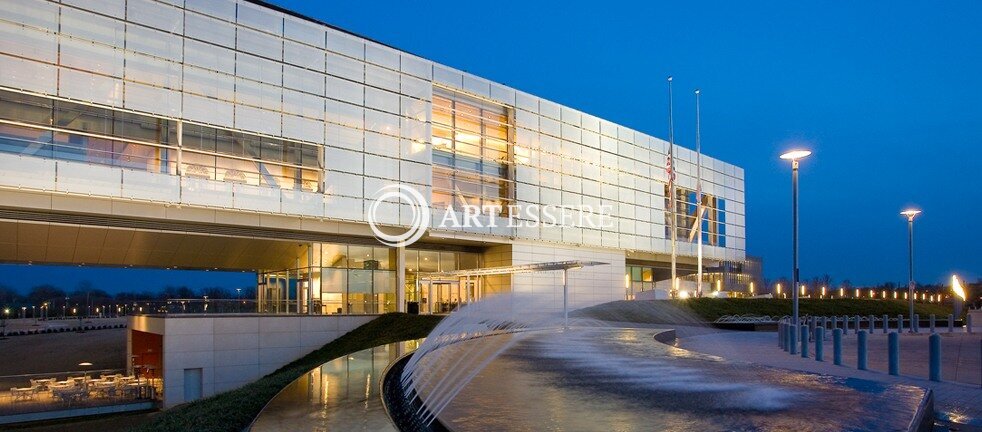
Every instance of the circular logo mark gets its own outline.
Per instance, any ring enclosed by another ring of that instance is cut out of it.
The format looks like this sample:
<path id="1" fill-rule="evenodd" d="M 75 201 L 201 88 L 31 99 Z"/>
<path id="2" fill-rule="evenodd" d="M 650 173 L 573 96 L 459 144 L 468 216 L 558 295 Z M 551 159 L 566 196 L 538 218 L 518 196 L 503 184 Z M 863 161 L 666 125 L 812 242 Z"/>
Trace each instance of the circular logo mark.
<path id="1" fill-rule="evenodd" d="M 382 243 L 391 247 L 404 247 L 413 243 L 422 237 L 429 225 L 431 218 L 430 209 L 425 199 L 419 191 L 409 186 L 393 184 L 384 187 L 379 190 L 380 194 L 371 205 L 367 216 L 367 220 L 376 238 Z M 404 233 L 396 235 L 388 234 L 380 229 L 377 215 L 380 204 L 389 199 L 394 199 L 408 204 L 412 212 L 412 218 L 409 229 Z"/>

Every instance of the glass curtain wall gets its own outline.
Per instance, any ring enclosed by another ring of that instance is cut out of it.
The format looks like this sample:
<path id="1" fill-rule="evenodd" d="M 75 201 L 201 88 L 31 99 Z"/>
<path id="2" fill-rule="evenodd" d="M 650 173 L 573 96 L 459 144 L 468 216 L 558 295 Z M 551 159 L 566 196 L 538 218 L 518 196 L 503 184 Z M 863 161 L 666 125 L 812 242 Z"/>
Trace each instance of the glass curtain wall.
<path id="1" fill-rule="evenodd" d="M 453 208 L 460 212 L 465 205 L 493 206 L 506 210 L 511 201 L 512 179 L 510 175 L 511 147 L 511 129 L 510 114 L 507 107 L 434 86 L 432 110 L 433 175 L 432 204 L 437 209 Z"/>
<path id="2" fill-rule="evenodd" d="M 394 250 L 384 247 L 337 244 L 322 244 L 320 252 L 320 312 L 326 314 L 372 314 L 397 311 L 395 260 Z"/>
<path id="3" fill-rule="evenodd" d="M 709 194 L 702 193 L 702 206 L 704 210 L 701 219 L 703 244 L 711 246 L 726 247 L 725 214 L 725 200 Z M 675 193 L 677 240 L 684 242 L 696 243 L 696 222 L 698 207 L 696 203 L 696 191 L 689 189 L 677 187 Z M 665 230 L 666 238 L 671 238 L 671 214 L 666 210 L 665 215 Z M 671 209 L 669 202 L 669 188 L 666 184 L 664 189 L 665 197 L 665 209 Z"/>
<path id="4" fill-rule="evenodd" d="M 176 175 L 179 150 L 181 154 L 181 174 L 185 176 L 227 182 L 316 192 L 321 190 L 322 160 L 320 146 L 184 122 L 181 126 L 182 136 L 178 139 L 178 121 L 9 91 L 0 90 L 0 152 L 110 166 L 142 171 Z"/>

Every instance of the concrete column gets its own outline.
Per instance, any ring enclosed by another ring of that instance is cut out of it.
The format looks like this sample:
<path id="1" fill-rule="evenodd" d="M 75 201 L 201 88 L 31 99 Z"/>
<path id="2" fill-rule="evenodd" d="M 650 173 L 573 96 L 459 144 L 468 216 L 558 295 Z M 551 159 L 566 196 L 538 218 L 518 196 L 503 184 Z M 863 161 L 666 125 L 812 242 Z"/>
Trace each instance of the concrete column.
<path id="1" fill-rule="evenodd" d="M 808 358 L 808 349 L 810 341 L 809 328 L 807 325 L 803 325 L 800 330 L 801 334 L 801 358 Z"/>
<path id="2" fill-rule="evenodd" d="M 899 333 L 891 332 L 888 336 L 888 350 L 889 362 L 888 369 L 890 375 L 899 375 L 900 344 L 899 339 Z"/>
<path id="3" fill-rule="evenodd" d="M 427 280 L 427 291 L 426 306 L 427 314 L 433 314 L 433 309 L 432 284 L 432 280 Z"/>
<path id="4" fill-rule="evenodd" d="M 313 244 L 308 244 L 307 253 L 307 287 L 305 299 L 306 305 L 306 312 L 309 316 L 314 314 L 313 301 L 313 292 L 314 288 L 313 284 L 314 280 L 313 275 Z"/>
<path id="5" fill-rule="evenodd" d="M 857 331 L 857 369 L 862 370 L 867 370 L 867 352 L 868 354 L 867 345 L 867 332 L 863 330 Z"/>
<path id="6" fill-rule="evenodd" d="M 940 335 L 935 333 L 929 336 L 929 379 L 932 381 L 941 382 L 941 339 Z"/>
<path id="7" fill-rule="evenodd" d="M 563 269 L 563 300 L 564 322 L 564 328 L 568 329 L 568 301 L 569 269 Z"/>
<path id="8" fill-rule="evenodd" d="M 824 341 L 825 327 L 817 327 L 814 338 L 815 340 L 815 361 L 824 361 Z"/>
<path id="9" fill-rule="evenodd" d="M 836 365 L 842 365 L 842 340 L 843 330 L 841 329 L 837 328 L 833 330 L 833 363 Z"/>
<path id="10" fill-rule="evenodd" d="M 887 334 L 889 331 L 889 317 L 887 314 L 883 314 L 885 315 L 882 315 L 883 329 L 882 328 L 883 334 Z"/>
<path id="11" fill-rule="evenodd" d="M 396 269 L 396 293 L 397 311 L 405 313 L 407 311 L 405 290 L 406 288 L 406 254 L 405 247 L 397 247 L 395 251 L 396 257 L 396 261 L 395 265 Z"/>

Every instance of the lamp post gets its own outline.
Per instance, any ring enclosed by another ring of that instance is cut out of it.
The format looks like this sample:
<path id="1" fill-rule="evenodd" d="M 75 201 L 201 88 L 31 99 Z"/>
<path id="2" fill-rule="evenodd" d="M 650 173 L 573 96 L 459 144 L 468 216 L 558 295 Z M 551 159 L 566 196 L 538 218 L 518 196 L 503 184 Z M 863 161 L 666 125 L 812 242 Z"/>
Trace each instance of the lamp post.
<path id="1" fill-rule="evenodd" d="M 792 325 L 798 326 L 799 316 L 799 297 L 797 288 L 799 281 L 798 256 L 798 180 L 799 160 L 810 155 L 812 151 L 804 150 L 792 150 L 781 155 L 780 158 L 786 160 L 790 160 L 792 164 L 792 180 L 793 234 L 793 264 L 792 281 L 791 285 L 792 289 L 793 304 Z"/>
<path id="2" fill-rule="evenodd" d="M 907 217 L 908 223 L 908 244 L 909 258 L 908 262 L 909 266 L 909 275 L 908 292 L 910 293 L 909 310 L 911 321 L 914 317 L 914 294 L 915 284 L 913 274 L 913 224 L 914 218 L 922 211 L 914 209 L 908 209 L 901 212 L 900 214 Z M 909 332 L 913 334 L 913 323 L 910 327 Z"/>

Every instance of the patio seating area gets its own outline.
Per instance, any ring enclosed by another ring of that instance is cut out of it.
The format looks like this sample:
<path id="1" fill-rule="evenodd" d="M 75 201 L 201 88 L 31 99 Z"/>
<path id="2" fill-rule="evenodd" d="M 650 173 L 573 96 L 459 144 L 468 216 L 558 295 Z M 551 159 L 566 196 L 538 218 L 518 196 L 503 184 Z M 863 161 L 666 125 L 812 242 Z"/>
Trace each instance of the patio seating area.
<path id="1" fill-rule="evenodd" d="M 4 415 L 119 404 L 144 400 L 155 400 L 160 384 L 159 379 L 141 377 L 117 373 L 113 374 L 100 374 L 97 379 L 88 375 L 68 376 L 63 378 L 51 377 L 28 378 L 29 386 L 10 387 L 8 391 L 0 391 L 0 415 Z"/>

